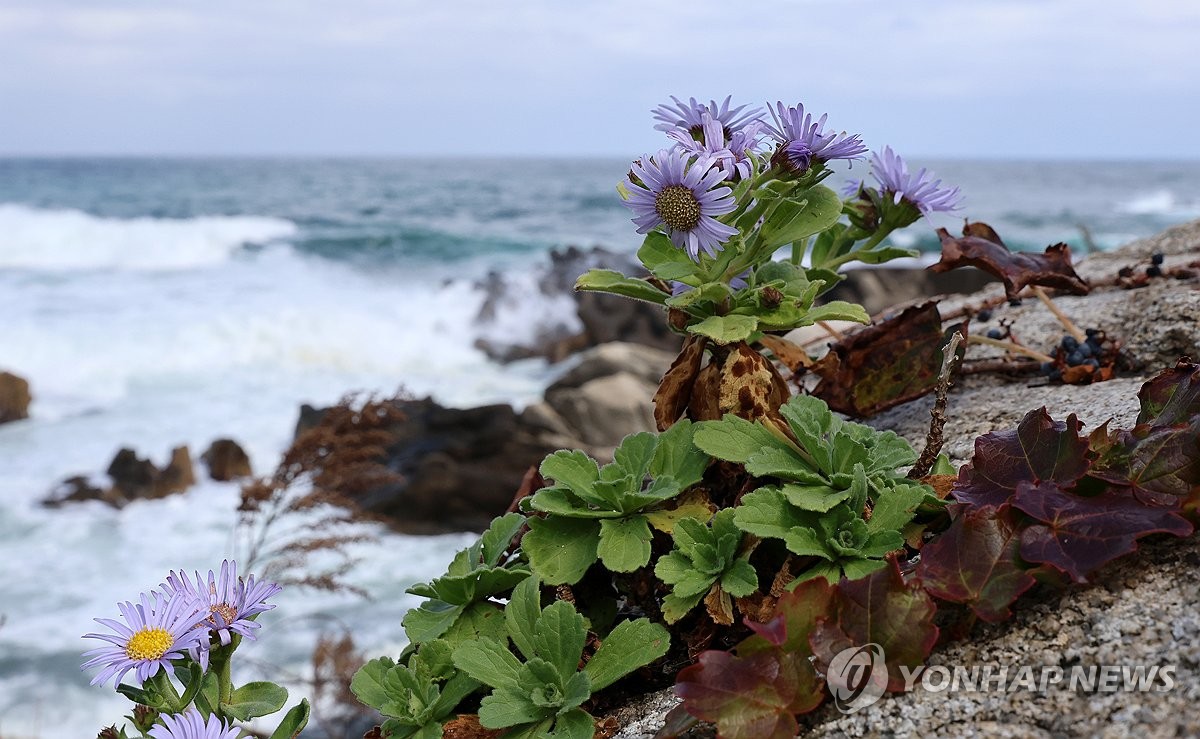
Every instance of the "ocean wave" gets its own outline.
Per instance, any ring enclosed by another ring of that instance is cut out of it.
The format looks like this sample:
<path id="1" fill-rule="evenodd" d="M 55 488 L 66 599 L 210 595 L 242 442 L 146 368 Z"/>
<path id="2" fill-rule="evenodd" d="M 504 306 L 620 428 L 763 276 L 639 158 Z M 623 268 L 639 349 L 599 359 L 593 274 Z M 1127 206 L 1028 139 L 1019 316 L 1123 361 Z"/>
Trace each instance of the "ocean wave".
<path id="1" fill-rule="evenodd" d="M 1164 188 L 1150 192 L 1143 193 L 1133 198 L 1118 204 L 1117 210 L 1125 214 L 1147 216 L 1166 216 L 1174 218 L 1192 218 L 1200 215 L 1200 202 L 1181 202 L 1172 191 Z"/>
<path id="2" fill-rule="evenodd" d="M 87 270 L 180 270 L 221 264 L 244 245 L 265 244 L 292 236 L 297 232 L 296 224 L 284 219 L 260 216 L 203 216 L 181 219 L 143 217 L 122 219 L 100 217 L 76 210 L 49 210 L 8 203 L 0 206 L 0 269 L 11 268 L 60 271 Z"/>

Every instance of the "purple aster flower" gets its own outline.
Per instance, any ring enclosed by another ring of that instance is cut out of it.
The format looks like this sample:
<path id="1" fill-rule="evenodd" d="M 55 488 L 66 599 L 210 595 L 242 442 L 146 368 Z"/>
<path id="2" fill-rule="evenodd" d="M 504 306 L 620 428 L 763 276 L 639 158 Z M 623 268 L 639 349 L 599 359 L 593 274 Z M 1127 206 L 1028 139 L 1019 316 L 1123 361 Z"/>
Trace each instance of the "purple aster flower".
<path id="1" fill-rule="evenodd" d="M 149 734 L 152 739 L 238 739 L 241 731 L 236 727 L 228 727 L 215 715 L 211 715 L 207 722 L 194 706 L 183 713 L 174 715 L 164 713 L 159 717 L 163 724 L 151 727 Z"/>
<path id="2" fill-rule="evenodd" d="M 204 625 L 218 637 L 223 646 L 231 642 L 231 632 L 237 633 L 246 638 L 255 639 L 254 630 L 261 627 L 251 618 L 276 606 L 265 604 L 266 599 L 273 596 L 283 589 L 277 583 L 256 581 L 253 575 L 243 580 L 237 576 L 237 563 L 226 560 L 222 564 L 219 578 L 213 571 L 209 570 L 206 587 L 199 573 L 195 572 L 195 584 L 183 573 L 171 572 L 161 587 L 168 595 L 194 602 Z"/>
<path id="3" fill-rule="evenodd" d="M 749 156 L 758 144 L 764 124 L 760 121 L 752 121 L 744 127 L 727 135 L 720 122 L 705 111 L 702 115 L 702 133 L 699 139 L 689 131 L 679 127 L 666 132 L 668 136 L 678 142 L 679 147 L 690 154 L 714 162 L 724 170 L 734 172 L 741 178 L 750 178 L 754 172 L 754 162 Z"/>
<path id="4" fill-rule="evenodd" d="M 674 105 L 662 104 L 652 111 L 654 118 L 660 122 L 654 129 L 667 132 L 679 127 L 696 136 L 702 135 L 704 123 L 703 117 L 706 112 L 723 127 L 726 137 L 752 122 L 757 121 L 763 111 L 760 107 L 746 111 L 746 105 L 730 108 L 731 95 L 720 104 L 713 100 L 706 104 L 699 102 L 693 97 L 686 103 L 673 96 Z"/>
<path id="5" fill-rule="evenodd" d="M 814 159 L 820 162 L 836 159 L 857 160 L 868 151 L 859 134 L 850 135 L 843 131 L 839 133 L 825 133 L 824 128 L 828 115 L 824 114 L 815 122 L 811 113 L 806 113 L 803 104 L 787 108 L 780 101 L 771 112 L 776 125 L 766 127 L 780 142 L 789 163 L 802 173 L 811 166 Z"/>
<path id="6" fill-rule="evenodd" d="M 736 229 L 717 221 L 714 217 L 731 212 L 736 206 L 729 187 L 713 187 L 726 178 L 727 173 L 704 158 L 689 164 L 692 158 L 687 152 L 676 150 L 661 150 L 655 155 L 636 162 L 624 184 L 631 196 L 622 202 L 634 212 L 633 222 L 638 226 L 637 232 L 643 234 L 660 225 L 665 226 L 667 234 L 677 247 L 685 249 L 693 260 L 699 261 L 700 251 L 713 255 L 720 250 L 720 244 L 737 233 Z M 640 181 L 635 185 L 634 176 Z"/>
<path id="7" fill-rule="evenodd" d="M 885 197 L 891 194 L 893 204 L 898 204 L 903 200 L 912 204 L 924 215 L 939 211 L 950 211 L 958 208 L 961 202 L 959 187 L 941 188 L 941 179 L 933 179 L 934 175 L 923 167 L 914 176 L 910 174 L 906 164 L 901 157 L 893 152 L 889 146 L 885 146 L 882 153 L 873 153 L 871 160 L 871 174 L 878 182 Z"/>
<path id="8" fill-rule="evenodd" d="M 841 193 L 846 198 L 857 196 L 864 186 L 864 180 L 859 179 L 849 181 L 842 186 Z"/>
<path id="9" fill-rule="evenodd" d="M 184 657 L 184 652 L 197 648 L 205 639 L 206 631 L 199 627 L 199 617 L 194 602 L 181 598 L 167 598 L 153 590 L 149 595 L 142 593 L 139 605 L 128 602 L 117 604 L 126 623 L 110 619 L 94 619 L 99 623 L 113 630 L 115 634 L 89 633 L 82 637 L 104 640 L 110 644 L 84 653 L 84 657 L 93 657 L 82 665 L 83 670 L 98 666 L 105 668 L 90 683 L 94 685 L 102 683 L 115 676 L 114 685 L 119 683 L 127 672 L 134 671 L 137 680 L 142 683 L 170 664 L 170 660 Z"/>

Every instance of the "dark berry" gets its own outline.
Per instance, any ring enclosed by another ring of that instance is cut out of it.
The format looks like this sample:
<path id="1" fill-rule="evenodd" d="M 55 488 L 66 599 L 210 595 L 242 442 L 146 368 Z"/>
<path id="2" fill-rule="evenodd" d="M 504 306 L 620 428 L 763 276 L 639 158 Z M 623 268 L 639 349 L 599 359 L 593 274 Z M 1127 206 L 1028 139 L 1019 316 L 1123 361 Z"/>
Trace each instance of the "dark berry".
<path id="1" fill-rule="evenodd" d="M 1064 335 L 1061 341 L 1061 345 L 1064 350 L 1068 352 L 1074 352 L 1079 347 L 1079 343 L 1072 335 Z"/>
<path id="2" fill-rule="evenodd" d="M 1100 337 L 1102 333 L 1102 331 L 1098 329 L 1092 328 L 1085 329 L 1085 334 L 1088 340 Z"/>
<path id="3" fill-rule="evenodd" d="M 1074 353 L 1077 353 L 1086 358 L 1094 355 L 1094 347 L 1089 343 L 1086 342 L 1078 346 Z"/>
<path id="4" fill-rule="evenodd" d="M 1077 351 L 1076 351 L 1069 354 L 1066 361 L 1069 366 L 1077 366 L 1083 363 L 1086 358 Z"/>
<path id="5" fill-rule="evenodd" d="M 1119 277 L 1131 277 L 1134 272 L 1133 268 L 1127 266 L 1119 269 L 1118 274 Z"/>
<path id="6" fill-rule="evenodd" d="M 992 316 L 992 309 L 982 309 L 976 313 L 976 318 L 982 322 L 986 322 L 990 320 Z"/>
<path id="7" fill-rule="evenodd" d="M 1041 374 L 1049 376 L 1055 371 L 1055 364 L 1052 362 L 1043 362 L 1040 366 L 1040 370 Z"/>
<path id="8" fill-rule="evenodd" d="M 1049 374 L 1048 379 L 1052 381 L 1056 381 L 1061 380 L 1062 376 L 1061 370 L 1055 369 Z"/>
<path id="9" fill-rule="evenodd" d="M 1000 339 L 1004 338 L 1005 333 L 1002 329 L 998 328 L 992 328 L 987 331 L 986 336 L 991 339 Z"/>
<path id="10" fill-rule="evenodd" d="M 1146 275 L 1149 277 L 1159 277 L 1162 275 L 1162 271 L 1160 267 L 1156 265 L 1152 265 L 1146 268 Z"/>
<path id="11" fill-rule="evenodd" d="M 1101 366 L 1098 360 L 1094 358 L 1090 358 L 1081 364 L 1092 367 L 1093 369 L 1097 369 Z"/>
<path id="12" fill-rule="evenodd" d="M 1022 300 L 1019 298 L 1013 298 L 1008 300 L 1008 305 L 1012 307 L 1018 307 L 1022 304 Z"/>
<path id="13" fill-rule="evenodd" d="M 1162 265 L 1164 261 L 1164 255 L 1161 253 L 1156 253 L 1152 255 L 1151 261 L 1154 266 Z"/>

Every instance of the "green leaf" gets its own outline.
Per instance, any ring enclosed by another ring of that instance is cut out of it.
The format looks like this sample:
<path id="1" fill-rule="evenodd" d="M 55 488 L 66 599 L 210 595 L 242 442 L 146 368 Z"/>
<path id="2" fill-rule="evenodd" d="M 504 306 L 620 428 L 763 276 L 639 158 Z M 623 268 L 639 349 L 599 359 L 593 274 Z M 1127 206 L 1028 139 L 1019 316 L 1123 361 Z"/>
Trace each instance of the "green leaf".
<path id="1" fill-rule="evenodd" d="M 635 515 L 626 518 L 601 520 L 600 525 L 599 545 L 596 552 L 606 568 L 613 572 L 631 572 L 645 565 L 649 560 L 651 550 L 650 543 L 652 536 L 648 522 L 644 516 Z"/>
<path id="2" fill-rule="evenodd" d="M 468 606 L 450 628 L 440 637 L 450 644 L 455 645 L 464 641 L 484 637 L 499 639 L 504 639 L 504 626 L 502 613 L 497 605 L 489 601 L 481 601 Z"/>
<path id="3" fill-rule="evenodd" d="M 682 503 L 677 509 L 651 511 L 643 514 L 652 526 L 663 533 L 672 534 L 679 521 L 687 518 L 698 519 L 705 519 L 711 517 L 712 511 L 710 506 L 702 502 Z"/>
<path id="4" fill-rule="evenodd" d="M 902 484 L 882 490 L 874 502 L 871 517 L 867 523 L 870 532 L 897 531 L 912 520 L 916 509 L 924 500 L 929 490 L 927 486 L 916 484 Z"/>
<path id="5" fill-rule="evenodd" d="M 768 538 L 785 539 L 790 531 L 796 527 L 810 527 L 813 523 L 813 514 L 805 514 L 789 505 L 778 490 L 773 488 L 761 488 L 743 496 L 741 504 L 734 509 L 734 520 L 739 529 L 757 536 Z"/>
<path id="6" fill-rule="evenodd" d="M 493 520 L 480 539 L 483 563 L 489 566 L 495 566 L 525 522 L 525 517 L 517 513 L 508 513 Z"/>
<path id="7" fill-rule="evenodd" d="M 592 269 L 579 277 L 575 285 L 575 290 L 604 292 L 662 305 L 670 296 L 644 280 L 627 277 L 616 271 L 603 269 Z"/>
<path id="8" fill-rule="evenodd" d="M 385 704 L 391 697 L 386 678 L 387 673 L 396 667 L 396 663 L 389 657 L 381 657 L 369 661 L 355 673 L 351 680 L 350 689 L 361 703 L 377 710 Z"/>
<path id="9" fill-rule="evenodd" d="M 664 620 L 669 624 L 674 624 L 684 617 L 699 604 L 704 593 L 709 588 L 706 588 L 699 593 L 688 596 L 680 596 L 674 590 L 665 596 L 662 603 L 662 612 Z"/>
<path id="10" fill-rule="evenodd" d="M 530 531 L 522 538 L 522 549 L 529 559 L 532 569 L 542 581 L 551 585 L 576 584 L 596 559 L 600 533 L 600 526 L 596 521 L 553 516 L 545 518 L 529 518 Z"/>
<path id="11" fill-rule="evenodd" d="M 682 489 L 686 489 L 701 480 L 710 461 L 709 456 L 694 445 L 694 435 L 698 426 L 688 419 L 681 419 L 659 435 L 650 467 L 650 474 L 656 478 L 666 476 L 675 479 Z"/>
<path id="12" fill-rule="evenodd" d="M 587 630 L 583 618 L 569 602 L 557 601 L 545 609 L 542 613 L 533 636 L 534 653 L 551 664 L 564 679 L 576 672 L 586 639 Z"/>
<path id="13" fill-rule="evenodd" d="M 651 232 L 646 237 L 637 254 L 638 258 L 650 273 L 666 281 L 682 280 L 697 273 L 698 265 L 689 258 L 684 251 L 675 246 L 668 236 L 660 232 Z"/>
<path id="14" fill-rule="evenodd" d="M 622 622 L 610 632 L 584 669 L 590 678 L 593 692 L 600 691 L 635 670 L 664 656 L 669 648 L 670 638 L 667 630 L 660 625 L 651 623 L 646 617 L 632 621 Z"/>
<path id="15" fill-rule="evenodd" d="M 248 683 L 232 691 L 229 702 L 221 704 L 222 712 L 235 719 L 245 721 L 277 712 L 286 704 L 288 694 L 286 689 L 271 682 L 259 681 Z"/>
<path id="16" fill-rule="evenodd" d="M 590 739 L 594 736 L 596 729 L 595 723 L 591 716 L 581 709 L 574 709 L 559 716 L 556 720 L 554 730 L 548 735 L 549 739 Z"/>
<path id="17" fill-rule="evenodd" d="M 484 728 L 497 729 L 535 722 L 554 712 L 535 705 L 530 698 L 527 690 L 515 684 L 511 686 L 498 687 L 482 700 L 478 714 L 480 723 Z"/>
<path id="18" fill-rule="evenodd" d="M 481 683 L 464 673 L 457 673 L 446 682 L 442 689 L 439 697 L 430 709 L 431 714 L 439 720 L 452 714 L 462 700 L 479 688 Z"/>
<path id="19" fill-rule="evenodd" d="M 439 600 L 427 600 L 415 608 L 408 611 L 402 619 L 402 625 L 411 643 L 420 643 L 438 638 L 444 634 L 456 621 L 465 608 L 461 605 L 452 605 Z"/>
<path id="20" fill-rule="evenodd" d="M 540 603 L 540 584 L 536 578 L 530 577 L 515 587 L 509 601 L 504 610 L 508 635 L 526 659 L 530 659 L 536 656 L 536 635 L 542 610 Z"/>
<path id="21" fill-rule="evenodd" d="M 307 699 L 302 699 L 300 703 L 289 710 L 274 732 L 270 735 L 269 739 L 295 739 L 307 725 L 310 717 L 310 706 Z"/>
<path id="22" fill-rule="evenodd" d="M 859 261 L 865 264 L 879 264 L 899 258 L 910 257 L 915 257 L 920 254 L 917 250 L 888 246 L 882 246 L 869 250 L 858 249 L 851 252 L 855 260 Z"/>
<path id="23" fill-rule="evenodd" d="M 723 345 L 747 340 L 757 330 L 758 320 L 756 316 L 736 315 L 727 315 L 723 316 L 711 316 L 687 328 L 688 332 L 708 337 L 717 343 Z"/>
<path id="24" fill-rule="evenodd" d="M 758 578 L 756 570 L 746 559 L 739 558 L 735 560 L 732 566 L 728 568 L 721 578 L 720 583 L 723 590 L 735 597 L 746 597 L 758 589 Z"/>
<path id="25" fill-rule="evenodd" d="M 667 299 L 664 303 L 670 307 L 685 309 L 702 302 L 707 302 L 719 305 L 732 295 L 728 284 L 721 282 L 708 282 Z"/>
<path id="26" fill-rule="evenodd" d="M 780 488 L 780 492 L 789 504 L 801 510 L 822 513 L 828 512 L 838 505 L 847 501 L 851 495 L 850 490 L 836 490 L 827 485 L 803 485 L 785 484 Z"/>
<path id="27" fill-rule="evenodd" d="M 810 528 L 798 526 L 790 529 L 784 534 L 783 539 L 789 551 L 800 556 L 813 556 L 832 561 L 835 557 L 830 553 L 822 535 Z"/>
<path id="28" fill-rule="evenodd" d="M 837 320 L 852 321 L 864 324 L 870 323 L 870 317 L 862 306 L 844 301 L 832 301 L 809 309 L 806 319 L 809 326 L 819 321 L 832 321 Z"/>
<path id="29" fill-rule="evenodd" d="M 631 476 L 636 483 L 628 489 L 640 490 L 642 481 L 648 472 L 658 443 L 658 436 L 648 432 L 639 432 L 625 436 L 614 451 L 614 462 L 601 471 L 601 480 L 616 480 Z"/>
<path id="30" fill-rule="evenodd" d="M 566 681 L 564 687 L 564 695 L 560 711 L 566 711 L 576 708 L 590 698 L 592 693 L 591 683 L 589 675 L 584 672 L 574 672 Z M 578 666 L 574 664 L 573 670 Z"/>
<path id="31" fill-rule="evenodd" d="M 780 201 L 767 217 L 760 228 L 760 236 L 768 248 L 776 248 L 806 238 L 830 228 L 839 220 L 842 210 L 842 199 L 831 189 L 818 185 Z"/>
<path id="32" fill-rule="evenodd" d="M 581 497 L 589 495 L 592 488 L 599 477 L 599 469 L 596 462 L 581 451 L 560 450 L 545 458 L 539 468 L 540 474 L 545 478 L 552 479 L 562 486 Z"/>
<path id="33" fill-rule="evenodd" d="M 489 639 L 460 643 L 454 651 L 454 662 L 456 667 L 474 679 L 495 688 L 508 687 L 517 687 L 521 664 L 513 654 L 498 641 Z"/>
<path id="34" fill-rule="evenodd" d="M 697 447 L 713 457 L 727 461 L 745 463 L 753 456 L 768 448 L 786 449 L 788 445 L 761 424 L 746 420 L 728 413 L 721 421 L 707 421 L 696 424 L 697 428 L 694 434 L 694 442 Z"/>

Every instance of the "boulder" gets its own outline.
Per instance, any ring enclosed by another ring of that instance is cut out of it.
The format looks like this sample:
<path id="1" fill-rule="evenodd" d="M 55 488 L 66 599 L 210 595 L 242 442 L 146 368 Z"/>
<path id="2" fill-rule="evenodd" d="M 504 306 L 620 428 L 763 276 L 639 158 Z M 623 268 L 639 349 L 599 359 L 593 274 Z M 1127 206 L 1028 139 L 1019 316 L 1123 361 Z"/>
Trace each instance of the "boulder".
<path id="1" fill-rule="evenodd" d="M 383 464 L 403 478 L 401 482 L 360 491 L 346 491 L 365 510 L 383 516 L 396 529 L 406 533 L 425 534 L 472 530 L 482 531 L 493 518 L 506 512 L 528 469 L 558 447 L 557 440 L 548 440 L 544 429 L 524 420 L 508 405 L 493 405 L 468 409 L 445 408 L 428 399 L 396 401 L 405 419 L 390 425 L 387 430 L 391 437 Z"/>
<path id="2" fill-rule="evenodd" d="M 216 439 L 201 456 L 201 460 L 208 470 L 210 478 L 216 481 L 230 481 L 254 476 L 249 457 L 242 447 L 235 441 L 231 439 Z"/>
<path id="3" fill-rule="evenodd" d="M 42 504 L 48 507 L 59 507 L 64 504 L 92 500 L 97 500 L 118 508 L 138 499 L 155 499 L 186 491 L 196 482 L 190 453 L 187 446 L 173 448 L 168 464 L 160 469 L 150 460 L 139 457 L 134 449 L 122 448 L 117 452 L 106 471 L 111 484 L 104 489 L 85 476 L 71 476 L 56 486 Z"/>
<path id="4" fill-rule="evenodd" d="M 586 445 L 601 447 L 615 447 L 627 434 L 639 431 L 654 431 L 655 425 L 651 401 L 657 385 L 628 372 L 620 372 L 590 380 L 576 387 L 559 387 L 546 392 L 546 402 L 578 435 L 579 439 Z"/>
<path id="5" fill-rule="evenodd" d="M 0 423 L 4 423 L 28 418 L 28 409 L 32 399 L 28 382 L 24 379 L 8 372 L 0 372 Z"/>

